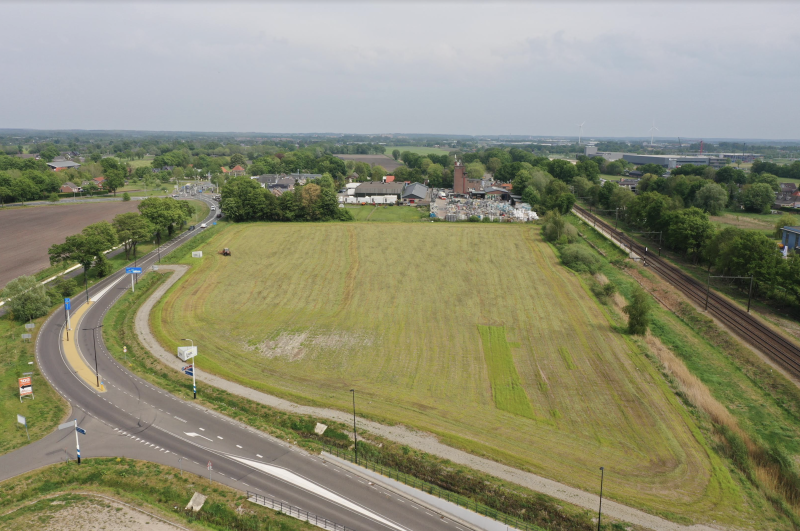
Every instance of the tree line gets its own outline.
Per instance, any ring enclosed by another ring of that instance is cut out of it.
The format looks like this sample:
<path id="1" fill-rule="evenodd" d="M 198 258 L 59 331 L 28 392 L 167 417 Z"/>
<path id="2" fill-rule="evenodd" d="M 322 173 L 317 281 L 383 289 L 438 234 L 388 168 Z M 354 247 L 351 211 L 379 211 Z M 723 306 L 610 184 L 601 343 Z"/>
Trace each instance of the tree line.
<path id="1" fill-rule="evenodd" d="M 244 176 L 230 178 L 221 189 L 221 206 L 226 218 L 236 222 L 249 221 L 280 221 L 284 222 L 299 221 L 350 221 L 354 219 L 348 209 L 339 207 L 333 178 L 328 173 L 319 178 L 295 187 L 294 191 L 286 191 L 277 197 L 268 189 L 261 187 L 257 181 Z"/>

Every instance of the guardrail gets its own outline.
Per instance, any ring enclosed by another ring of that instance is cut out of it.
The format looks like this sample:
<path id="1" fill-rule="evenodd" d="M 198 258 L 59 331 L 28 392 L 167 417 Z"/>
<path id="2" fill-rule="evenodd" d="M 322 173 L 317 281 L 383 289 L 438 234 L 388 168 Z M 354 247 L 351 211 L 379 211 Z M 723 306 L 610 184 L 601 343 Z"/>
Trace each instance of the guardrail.
<path id="1" fill-rule="evenodd" d="M 360 456 L 357 464 L 384 476 L 393 479 L 411 487 L 421 490 L 426 493 L 440 498 L 512 527 L 520 531 L 545 531 L 543 528 L 498 511 L 464 496 L 446 490 L 418 479 L 412 476 L 367 460 Z M 355 463 L 355 459 L 353 454 L 335 447 L 324 446 L 327 452 L 342 459 Z"/>
<path id="2" fill-rule="evenodd" d="M 324 529 L 332 531 L 355 531 L 343 525 L 328 520 L 281 501 L 255 493 L 247 491 L 247 497 L 248 501 L 264 506 L 300 520 Z"/>

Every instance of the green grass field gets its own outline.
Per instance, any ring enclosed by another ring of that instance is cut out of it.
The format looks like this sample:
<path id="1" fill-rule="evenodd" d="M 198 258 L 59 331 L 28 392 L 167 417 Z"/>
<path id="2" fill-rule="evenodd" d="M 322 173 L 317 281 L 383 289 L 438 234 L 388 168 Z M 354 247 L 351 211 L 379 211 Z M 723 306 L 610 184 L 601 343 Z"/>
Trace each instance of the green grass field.
<path id="1" fill-rule="evenodd" d="M 155 156 L 146 156 L 142 159 L 137 159 L 120 161 L 122 165 L 129 165 L 134 169 L 139 167 L 150 166 Z"/>
<path id="2" fill-rule="evenodd" d="M 446 443 L 595 492 L 599 465 L 614 472 L 608 487 L 611 496 L 657 512 L 707 518 L 710 513 L 722 519 L 736 495 L 719 486 L 731 482 L 712 462 L 696 426 L 650 362 L 619 332 L 576 275 L 563 268 L 534 225 L 333 223 L 329 224 L 245 224 L 229 226 L 198 248 L 205 251 L 205 259 L 185 259 L 195 267 L 168 292 L 151 317 L 151 326 L 167 349 L 174 350 L 185 336 L 195 339 L 205 370 L 299 402 L 350 409 L 350 388 L 357 388 L 359 413 L 383 422 L 399 422 L 437 434 Z M 215 253 L 224 246 L 233 249 L 233 257 L 224 258 Z"/>
<path id="3" fill-rule="evenodd" d="M 26 417 L 31 441 L 35 441 L 50 433 L 66 414 L 68 410 L 67 404 L 44 379 L 35 363 L 34 350 L 37 333 L 46 317 L 34 320 L 35 330 L 25 330 L 24 324 L 11 320 L 8 315 L 0 317 L 0 395 L 0 455 L 29 443 L 24 426 L 17 423 L 17 414 Z M 32 372 L 32 387 L 35 398 L 25 397 L 20 403 L 18 380 L 25 372 Z M 32 340 L 23 340 L 20 335 L 24 333 L 32 333 Z"/>
<path id="4" fill-rule="evenodd" d="M 387 146 L 386 154 L 391 157 L 391 152 L 395 149 L 402 151 L 400 152 L 407 151 L 418 154 L 423 156 L 430 154 L 440 155 L 449 153 L 449 151 L 444 149 L 438 148 L 418 146 Z"/>
<path id="5" fill-rule="evenodd" d="M 427 212 L 411 206 L 380 206 L 361 205 L 357 206 L 345 206 L 354 217 L 356 221 L 418 221 L 423 218 L 428 216 Z"/>

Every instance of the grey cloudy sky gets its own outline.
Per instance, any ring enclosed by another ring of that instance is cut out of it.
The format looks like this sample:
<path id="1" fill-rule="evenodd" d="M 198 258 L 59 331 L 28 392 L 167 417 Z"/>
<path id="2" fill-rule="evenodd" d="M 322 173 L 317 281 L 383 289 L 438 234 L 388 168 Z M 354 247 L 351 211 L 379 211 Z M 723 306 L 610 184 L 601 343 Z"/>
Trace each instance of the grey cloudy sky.
<path id="1" fill-rule="evenodd" d="M 800 138 L 799 90 L 800 5 L 796 3 L 654 3 L 524 3 L 376 3 L 305 2 L 297 3 L 96 3 L 5 3 L 2 7 L 0 98 L 0 127 L 222 131 L 575 135 L 582 120 L 586 136 L 646 136 L 654 118 L 661 136 L 703 137 Z"/>

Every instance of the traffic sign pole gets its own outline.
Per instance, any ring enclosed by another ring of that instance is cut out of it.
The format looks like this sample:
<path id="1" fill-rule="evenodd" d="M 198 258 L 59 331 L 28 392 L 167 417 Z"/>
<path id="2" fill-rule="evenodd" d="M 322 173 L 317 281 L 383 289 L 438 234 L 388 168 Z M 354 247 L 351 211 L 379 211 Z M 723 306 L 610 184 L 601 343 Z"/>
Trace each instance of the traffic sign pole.
<path id="1" fill-rule="evenodd" d="M 131 278 L 131 283 L 132 293 L 135 292 L 134 276 L 132 273 Z"/>
<path id="2" fill-rule="evenodd" d="M 74 420 L 75 424 L 75 429 L 76 445 L 77 459 L 77 463 L 80 464 L 81 462 L 81 456 L 80 451 L 78 434 L 77 425 L 77 419 Z"/>
<path id="3" fill-rule="evenodd" d="M 69 311 L 71 308 L 71 303 L 70 298 L 66 298 L 64 299 L 65 303 L 64 304 L 66 316 L 67 330 L 67 341 L 69 341 L 69 331 L 71 330 L 70 315 Z"/>

